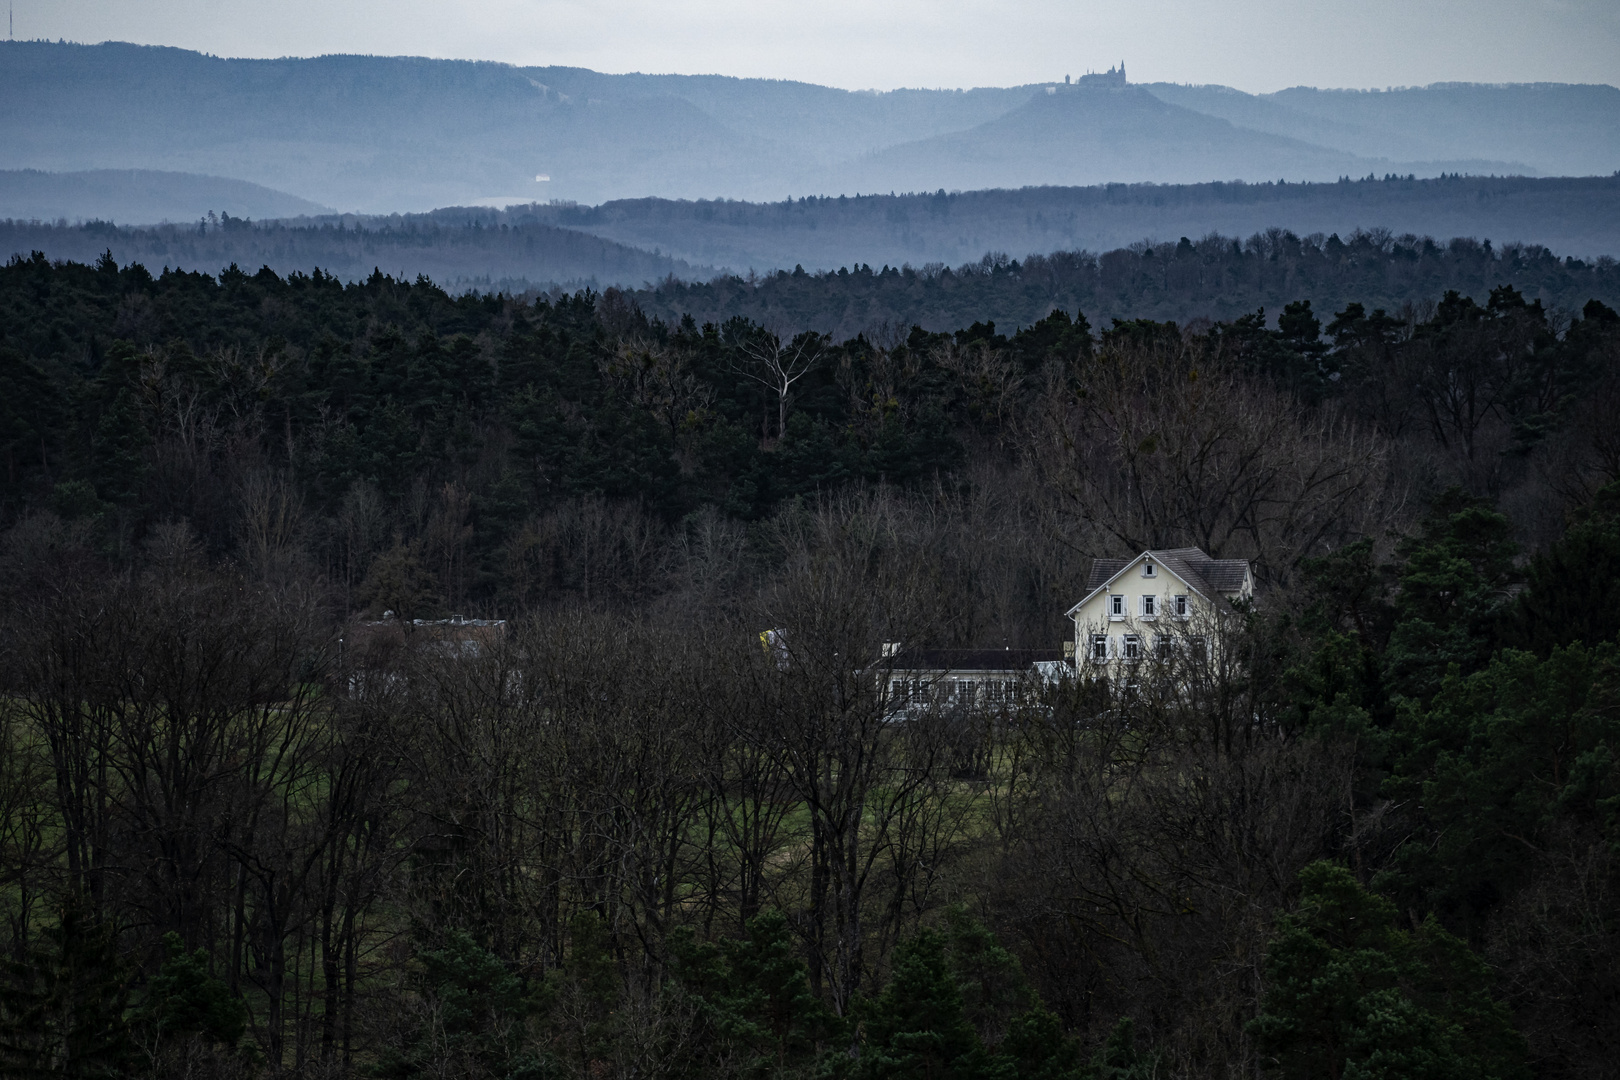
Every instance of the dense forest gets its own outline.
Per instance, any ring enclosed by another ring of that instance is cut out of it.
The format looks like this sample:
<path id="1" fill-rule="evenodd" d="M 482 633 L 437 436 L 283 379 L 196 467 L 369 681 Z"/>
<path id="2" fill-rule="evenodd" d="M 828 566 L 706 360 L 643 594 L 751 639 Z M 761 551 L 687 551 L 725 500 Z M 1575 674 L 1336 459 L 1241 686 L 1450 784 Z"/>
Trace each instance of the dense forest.
<path id="1" fill-rule="evenodd" d="M 814 329 L 844 339 L 882 322 L 950 331 L 982 320 L 1026 328 L 1056 309 L 1080 309 L 1102 320 L 1148 318 L 1186 323 L 1237 319 L 1263 308 L 1276 314 L 1291 302 L 1309 301 L 1321 312 L 1339 311 L 1352 302 L 1392 312 L 1431 305 L 1448 291 L 1481 296 L 1504 283 L 1547 308 L 1577 312 L 1589 298 L 1620 305 L 1620 264 L 1607 257 L 1591 261 L 1558 256 L 1544 247 L 1456 238 L 1448 241 L 1378 230 L 1300 237 L 1286 230 L 1273 229 L 1242 239 L 1211 234 L 1173 243 L 1140 243 L 1102 253 L 1064 250 L 1017 260 L 995 252 L 953 269 L 937 262 L 919 268 L 859 265 L 811 275 L 800 268 L 766 275 L 722 276 L 707 282 L 668 280 L 635 293 L 642 310 L 673 323 L 685 315 L 717 323 L 739 315 L 782 330 Z"/>
<path id="2" fill-rule="evenodd" d="M 992 259 L 971 273 L 858 272 L 864 280 L 977 295 L 985 306 L 947 331 L 881 318 L 837 335 L 702 308 L 703 290 L 452 296 L 425 279 L 164 271 L 16 257 L 0 271 L 0 912 L 0 1072 L 28 1076 L 1109 1078 L 1191 1077 L 1620 1078 L 1620 439 L 1620 315 L 1601 299 L 1615 272 L 1537 253 L 1281 236 L 1128 253 L 1136 316 L 1051 301 L 1004 333 L 987 314 L 1030 267 Z M 1224 610 L 1204 663 L 1178 655 L 1132 678 L 1034 678 L 1014 697 L 898 707 L 886 694 L 890 644 L 1057 649 L 1093 559 L 1182 544 L 1253 563 L 1256 601 Z M 1293 300 L 1219 320 L 1164 321 L 1154 303 L 1169 288 L 1241 297 L 1294 287 Z M 854 288 L 854 273 L 751 283 L 765 297 Z M 1341 266 L 1330 304 L 1302 285 L 1326 265 Z"/>

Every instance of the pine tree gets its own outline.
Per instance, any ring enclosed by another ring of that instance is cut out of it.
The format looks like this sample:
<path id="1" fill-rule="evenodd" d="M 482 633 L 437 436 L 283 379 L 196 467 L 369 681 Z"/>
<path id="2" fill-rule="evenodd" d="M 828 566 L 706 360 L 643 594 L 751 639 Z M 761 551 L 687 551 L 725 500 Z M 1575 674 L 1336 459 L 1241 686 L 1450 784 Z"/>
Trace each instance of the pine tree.
<path id="1" fill-rule="evenodd" d="M 1281 919 L 1266 961 L 1267 988 L 1260 1015 L 1249 1025 L 1273 1072 L 1287 1078 L 1353 1077 L 1360 1080 L 1500 1080 L 1525 1076 L 1523 1042 L 1510 1025 L 1506 1009 L 1489 996 L 1490 971 L 1460 940 L 1441 929 L 1432 917 L 1413 932 L 1398 929 L 1395 905 L 1363 888 L 1347 869 L 1319 861 L 1301 871 L 1302 897 L 1298 911 Z"/>
<path id="2" fill-rule="evenodd" d="M 87 903 L 75 893 L 63 901 L 57 926 L 44 930 L 24 961 L 8 965 L 8 978 L 0 993 L 0 1075 L 22 1079 L 38 1077 L 98 1080 L 125 1075 L 134 1049 L 125 1015 L 128 992 L 128 973 L 118 954 L 114 927 L 94 918 Z"/>
<path id="3" fill-rule="evenodd" d="M 681 984 L 698 1000 L 700 1012 L 712 1028 L 717 1043 L 713 1057 L 734 1061 L 736 1070 L 743 1075 L 779 1075 L 812 1062 L 821 1043 L 838 1028 L 837 1020 L 810 989 L 807 964 L 796 953 L 788 920 L 780 911 L 767 910 L 747 922 L 747 937 L 714 945 L 697 944 L 686 927 L 671 936 L 674 967 Z"/>
<path id="4" fill-rule="evenodd" d="M 210 959 L 206 948 L 187 953 L 178 934 L 171 932 L 164 937 L 166 958 L 158 972 L 149 982 L 146 994 L 135 1014 L 134 1021 L 154 1044 L 164 1039 L 196 1036 L 228 1048 L 235 1046 L 245 1031 L 248 1016 L 246 1004 L 209 971 Z"/>
<path id="5" fill-rule="evenodd" d="M 894 952 L 890 981 L 865 1011 L 864 1026 L 865 1040 L 858 1073 L 865 1080 L 975 1080 L 990 1071 L 977 1034 L 965 1014 L 961 993 L 947 962 L 942 939 L 937 933 L 925 927 L 915 937 L 899 945 Z"/>

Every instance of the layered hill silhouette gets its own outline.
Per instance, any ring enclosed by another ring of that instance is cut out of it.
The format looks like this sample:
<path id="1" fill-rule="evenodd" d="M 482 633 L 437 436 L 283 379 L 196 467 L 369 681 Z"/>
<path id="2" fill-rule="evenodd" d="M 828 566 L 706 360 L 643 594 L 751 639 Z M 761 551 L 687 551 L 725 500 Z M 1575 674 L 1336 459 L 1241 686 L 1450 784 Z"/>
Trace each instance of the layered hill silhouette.
<path id="1" fill-rule="evenodd" d="M 1161 99 L 1255 130 L 1340 149 L 1363 156 L 1388 158 L 1497 159 L 1514 163 L 1523 171 L 1560 175 L 1608 174 L 1620 167 L 1620 89 L 1607 85 L 1537 84 L 1498 85 L 1449 83 L 1384 91 L 1320 90 L 1301 86 L 1266 95 L 1251 95 L 1224 86 L 1190 86 L 1156 83 L 1144 87 Z"/>
<path id="2" fill-rule="evenodd" d="M 1314 184 L 1241 183 L 1109 185 L 826 198 L 757 203 L 649 199 L 612 201 L 595 207 L 538 205 L 515 207 L 488 217 L 492 223 L 533 221 L 584 231 L 634 247 L 653 249 L 699 264 L 762 272 L 779 268 L 833 269 L 854 263 L 958 265 L 997 250 L 1018 258 L 1027 253 L 1083 249 L 1099 252 L 1147 241 L 1170 241 L 1214 232 L 1245 237 L 1274 228 L 1303 235 L 1370 231 L 1539 244 L 1573 257 L 1620 257 L 1620 177 L 1544 178 L 1449 177 L 1428 179 L 1384 179 Z M 438 221 L 464 221 L 468 210 L 444 210 L 432 216 Z"/>
<path id="3" fill-rule="evenodd" d="M 711 277 L 714 270 L 575 230 L 529 221 L 512 224 L 443 215 L 257 222 L 227 216 L 201 225 L 118 226 L 101 220 L 75 225 L 0 219 L 0 260 L 40 253 L 50 260 L 94 263 L 105 254 L 121 266 L 139 262 L 155 275 L 170 270 L 215 274 L 232 265 L 251 273 L 264 266 L 279 274 L 320 272 L 340 281 L 362 281 L 378 272 L 403 281 L 425 276 L 452 292 L 502 293 L 541 289 L 640 285 L 672 277 Z"/>
<path id="4" fill-rule="evenodd" d="M 1031 185 L 1068 185 L 1125 182 L 1191 183 L 1219 178 L 1247 180 L 1282 179 L 1321 181 L 1365 173 L 1368 159 L 1281 136 L 1239 127 L 1226 120 L 1165 102 L 1142 87 L 1063 86 L 1035 96 L 1006 114 L 968 130 L 900 145 L 870 156 L 840 172 L 860 189 L 920 190 L 932 186 L 964 190 Z"/>
<path id="5" fill-rule="evenodd" d="M 264 265 L 281 274 L 319 269 L 344 281 L 367 279 L 375 269 L 407 281 L 422 273 L 453 291 L 515 292 L 587 285 L 637 288 L 674 278 L 704 282 L 728 271 L 749 282 L 777 271 L 848 273 L 844 268 L 910 267 L 927 277 L 945 266 L 986 265 L 1054 252 L 1151 251 L 1145 241 L 1175 242 L 1187 236 L 1208 252 L 1214 235 L 1238 237 L 1257 250 L 1294 236 L 1322 247 L 1337 233 L 1356 251 L 1426 248 L 1420 237 L 1459 238 L 1510 263 L 1544 260 L 1545 249 L 1612 269 L 1620 248 L 1620 178 L 1449 178 L 1302 184 L 1119 185 L 805 199 L 768 203 L 627 199 L 592 207 L 532 204 L 505 208 L 463 207 L 412 215 L 337 215 L 253 223 L 234 216 L 193 224 L 125 228 L 100 221 L 76 226 L 0 220 L 0 259 L 42 252 L 47 258 L 94 262 L 106 251 L 121 265 L 139 261 L 154 273 L 175 268 L 213 273 L 233 263 L 250 271 Z"/>
<path id="6" fill-rule="evenodd" d="M 62 173 L 27 170 L 0 171 L 0 218 L 74 221 L 89 218 L 138 223 L 197 222 L 211 213 L 256 218 L 279 218 L 332 213 L 332 208 L 254 183 L 205 175 L 136 169 L 109 169 Z"/>
<path id="7" fill-rule="evenodd" d="M 231 177 L 345 211 L 424 211 L 438 206 L 560 200 L 594 204 L 630 197 L 771 200 L 800 195 L 1133 181 L 1298 180 L 1404 173 L 1607 174 L 1620 168 L 1620 92 L 1608 87 L 1442 87 L 1374 95 L 1302 90 L 1258 97 L 1211 87 L 1131 86 L 1097 95 L 1057 82 L 1006 88 L 854 92 L 794 82 L 709 76 L 608 75 L 576 68 L 521 68 L 497 63 L 349 56 L 269 60 L 224 59 L 173 48 L 0 41 L 0 170 L 145 170 Z M 106 217 L 112 203 L 92 200 L 61 216 Z"/>

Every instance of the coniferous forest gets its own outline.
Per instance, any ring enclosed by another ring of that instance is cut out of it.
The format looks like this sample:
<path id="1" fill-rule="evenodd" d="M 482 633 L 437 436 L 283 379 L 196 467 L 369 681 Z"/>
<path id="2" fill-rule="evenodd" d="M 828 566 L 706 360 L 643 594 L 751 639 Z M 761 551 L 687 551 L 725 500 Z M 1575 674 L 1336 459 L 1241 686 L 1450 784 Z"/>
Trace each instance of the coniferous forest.
<path id="1" fill-rule="evenodd" d="M 1380 287 L 1215 319 L 1046 306 L 1016 327 L 971 300 L 1020 287 L 1010 262 L 946 278 L 959 325 L 937 332 L 888 316 L 830 335 L 806 329 L 855 274 L 622 292 L 452 296 L 427 279 L 164 271 L 15 258 L 0 271 L 0 1074 L 23 1076 L 1146 1080 L 1151 1077 L 1620 1078 L 1620 315 L 1603 300 L 1614 270 L 1534 255 L 1518 265 L 1457 247 L 1404 255 L 1387 244 L 1356 265 Z M 1135 677 L 1037 679 L 995 701 L 898 706 L 883 691 L 903 647 L 1061 650 L 1094 559 L 1184 546 L 1252 563 L 1256 597 L 1222 612 L 1218 659 L 1156 658 Z M 1242 245 L 1199 287 L 1241 295 Z M 746 284 L 754 309 L 705 313 Z"/>

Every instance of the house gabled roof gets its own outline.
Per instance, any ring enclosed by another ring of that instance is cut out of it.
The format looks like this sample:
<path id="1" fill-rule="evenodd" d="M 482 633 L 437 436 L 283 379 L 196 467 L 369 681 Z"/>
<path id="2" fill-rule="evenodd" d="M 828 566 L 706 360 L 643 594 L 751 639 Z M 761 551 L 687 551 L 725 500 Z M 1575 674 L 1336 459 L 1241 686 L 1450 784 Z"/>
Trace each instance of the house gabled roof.
<path id="1" fill-rule="evenodd" d="M 1149 550 L 1129 559 L 1095 559 L 1088 577 L 1086 595 L 1066 613 L 1071 616 L 1116 580 L 1128 569 L 1148 557 L 1206 599 L 1217 596 L 1230 596 L 1242 592 L 1249 575 L 1249 562 L 1239 559 L 1213 559 L 1199 548 L 1189 547 L 1175 549 Z"/>

